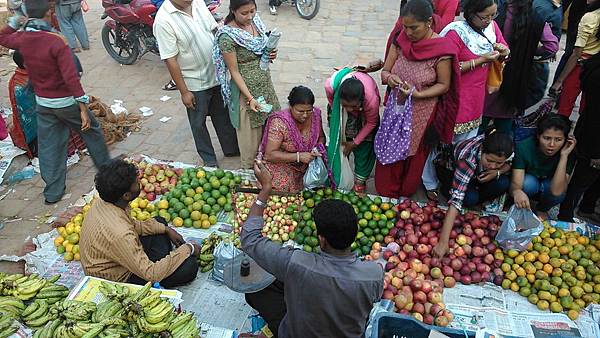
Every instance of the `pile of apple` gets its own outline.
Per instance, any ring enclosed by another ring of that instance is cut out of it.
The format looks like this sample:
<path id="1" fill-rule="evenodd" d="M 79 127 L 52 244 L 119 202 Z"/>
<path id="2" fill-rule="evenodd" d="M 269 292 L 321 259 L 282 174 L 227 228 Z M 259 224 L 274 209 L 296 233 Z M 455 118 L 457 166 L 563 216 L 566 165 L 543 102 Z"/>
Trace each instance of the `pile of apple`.
<path id="1" fill-rule="evenodd" d="M 500 268 L 502 261 L 501 251 L 493 241 L 500 226 L 500 219 L 495 216 L 479 216 L 471 212 L 457 216 L 449 241 L 449 253 L 442 259 L 435 258 L 431 250 L 438 243 L 445 212 L 437 207 L 433 202 L 421 208 L 416 202 L 405 200 L 396 207 L 400 215 L 395 228 L 390 233 L 398 247 L 397 254 L 400 263 L 413 259 L 418 259 L 429 268 L 439 268 L 444 276 L 446 286 L 450 287 L 457 281 L 467 285 L 480 282 L 493 281 L 499 286 L 502 282 L 504 273 Z M 388 260 L 387 269 L 391 270 L 397 264 Z M 389 238 L 385 242 L 392 242 Z"/>
<path id="2" fill-rule="evenodd" d="M 278 242 L 287 242 L 290 238 L 290 233 L 294 231 L 298 224 L 296 220 L 293 219 L 293 215 L 299 210 L 302 199 L 298 196 L 283 196 L 271 195 L 263 212 L 264 224 L 262 230 L 262 235 L 273 241 Z M 235 200 L 237 224 L 240 225 L 247 220 L 249 212 L 256 199 L 257 195 L 250 193 L 244 193 L 240 192 L 235 195 Z M 238 226 L 235 231 L 239 233 L 240 227 Z"/>
<path id="3" fill-rule="evenodd" d="M 136 162 L 134 161 L 138 169 L 138 178 L 140 179 L 141 187 L 140 198 L 144 198 L 150 201 L 154 201 L 158 196 L 166 193 L 175 187 L 178 181 L 178 177 L 182 175 L 184 169 L 176 168 L 172 168 L 166 164 L 151 164 L 144 161 Z"/>
<path id="4" fill-rule="evenodd" d="M 453 320 L 453 315 L 450 311 L 446 310 L 442 295 L 444 283 L 441 278 L 442 277 L 441 270 L 436 267 L 430 270 L 429 267 L 418 259 L 414 258 L 407 262 L 399 262 L 394 268 L 389 270 L 385 273 L 383 298 L 388 299 L 394 302 L 394 310 L 399 313 L 411 315 L 417 319 L 429 325 L 446 326 Z M 384 251 L 384 255 L 388 255 L 391 260 L 393 256 L 392 250 Z M 374 243 L 374 250 L 378 250 L 378 243 Z"/>

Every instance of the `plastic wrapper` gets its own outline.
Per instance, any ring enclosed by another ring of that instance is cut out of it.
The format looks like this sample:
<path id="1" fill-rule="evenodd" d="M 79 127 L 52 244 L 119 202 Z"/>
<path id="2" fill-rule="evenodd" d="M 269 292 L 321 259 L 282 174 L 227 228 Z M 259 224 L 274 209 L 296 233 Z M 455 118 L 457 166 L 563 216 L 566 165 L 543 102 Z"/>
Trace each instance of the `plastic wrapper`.
<path id="1" fill-rule="evenodd" d="M 519 208 L 513 205 L 509 211 L 508 216 L 503 222 L 497 235 L 496 240 L 503 249 L 515 249 L 520 251 L 525 249 L 531 241 L 533 237 L 538 235 L 544 230 L 544 226 L 538 217 L 529 209 L 525 209 Z"/>
<path id="2" fill-rule="evenodd" d="M 215 249 L 213 254 L 215 258 L 214 259 L 214 266 L 209 279 L 223 283 L 224 279 L 224 269 L 228 262 L 233 260 L 236 256 L 242 254 L 241 250 L 236 248 L 233 242 L 229 241 L 221 241 Z"/>
<path id="3" fill-rule="evenodd" d="M 268 70 L 270 62 L 269 55 L 272 51 L 276 49 L 280 38 L 281 38 L 282 33 L 275 28 L 269 35 L 264 51 L 261 57 L 260 64 L 260 68 L 264 71 Z"/>
<path id="4" fill-rule="evenodd" d="M 327 181 L 329 177 L 327 168 L 322 158 L 323 157 L 316 157 L 310 162 L 306 171 L 304 175 L 303 181 L 305 189 L 313 189 L 325 186 Z"/>

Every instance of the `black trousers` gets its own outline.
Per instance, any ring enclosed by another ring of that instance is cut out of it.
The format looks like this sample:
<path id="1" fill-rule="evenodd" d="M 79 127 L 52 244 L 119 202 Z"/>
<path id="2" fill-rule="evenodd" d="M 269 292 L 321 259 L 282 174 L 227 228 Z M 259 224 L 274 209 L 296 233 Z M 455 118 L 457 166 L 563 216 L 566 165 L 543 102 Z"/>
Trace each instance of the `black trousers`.
<path id="1" fill-rule="evenodd" d="M 251 307 L 255 309 L 266 322 L 273 335 L 274 338 L 278 338 L 278 329 L 281 322 L 287 312 L 284 297 L 284 283 L 276 279 L 271 285 L 264 289 L 255 293 L 251 293 L 245 294 L 246 301 Z"/>
<path id="2" fill-rule="evenodd" d="M 574 212 L 579 203 L 579 208 L 582 212 L 589 213 L 594 213 L 595 207 L 597 202 L 600 197 L 600 170 L 592 168 L 589 164 L 589 160 L 579 158 L 568 186 L 565 199 L 561 205 L 558 219 L 569 222 L 573 220 Z"/>
<path id="3" fill-rule="evenodd" d="M 199 266 L 196 256 L 190 256 L 168 277 L 159 282 L 162 287 L 168 288 L 188 284 L 196 278 Z M 153 262 L 157 262 L 169 254 L 174 249 L 168 236 L 165 234 L 163 235 L 157 235 L 145 236 L 139 237 L 145 252 L 150 260 Z M 126 282 L 134 284 L 143 285 L 147 283 L 147 281 L 133 274 Z M 167 223 L 161 218 L 157 218 L 158 221 L 162 223 Z"/>

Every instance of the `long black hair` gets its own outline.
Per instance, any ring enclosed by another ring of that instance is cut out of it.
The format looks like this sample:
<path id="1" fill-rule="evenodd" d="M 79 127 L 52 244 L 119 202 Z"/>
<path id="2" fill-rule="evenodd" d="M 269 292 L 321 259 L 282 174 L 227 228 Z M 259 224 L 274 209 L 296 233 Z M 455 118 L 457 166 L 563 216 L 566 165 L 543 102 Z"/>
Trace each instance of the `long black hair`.
<path id="1" fill-rule="evenodd" d="M 511 31 L 511 35 L 509 43 L 509 46 L 512 46 L 515 41 L 517 41 L 525 35 L 529 27 L 529 23 L 531 19 L 531 13 L 530 9 L 532 5 L 533 1 L 531 0 L 512 0 L 508 3 L 512 6 L 512 13 L 513 15 Z"/>
<path id="2" fill-rule="evenodd" d="M 224 23 L 227 24 L 235 19 L 234 13 L 233 12 L 237 10 L 241 7 L 251 3 L 256 7 L 257 7 L 256 2 L 255 0 L 231 0 L 229 6 L 229 12 L 225 19 L 224 18 Z"/>

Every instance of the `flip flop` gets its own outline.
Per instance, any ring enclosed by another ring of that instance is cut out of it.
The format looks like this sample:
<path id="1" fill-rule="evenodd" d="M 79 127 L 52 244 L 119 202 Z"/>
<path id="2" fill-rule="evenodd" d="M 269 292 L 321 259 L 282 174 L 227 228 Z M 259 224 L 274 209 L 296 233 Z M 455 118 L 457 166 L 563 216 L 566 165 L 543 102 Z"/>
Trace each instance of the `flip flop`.
<path id="1" fill-rule="evenodd" d="M 164 85 L 162 89 L 166 91 L 172 91 L 177 89 L 177 87 L 174 81 L 175 80 L 171 80 L 165 85 Z"/>

